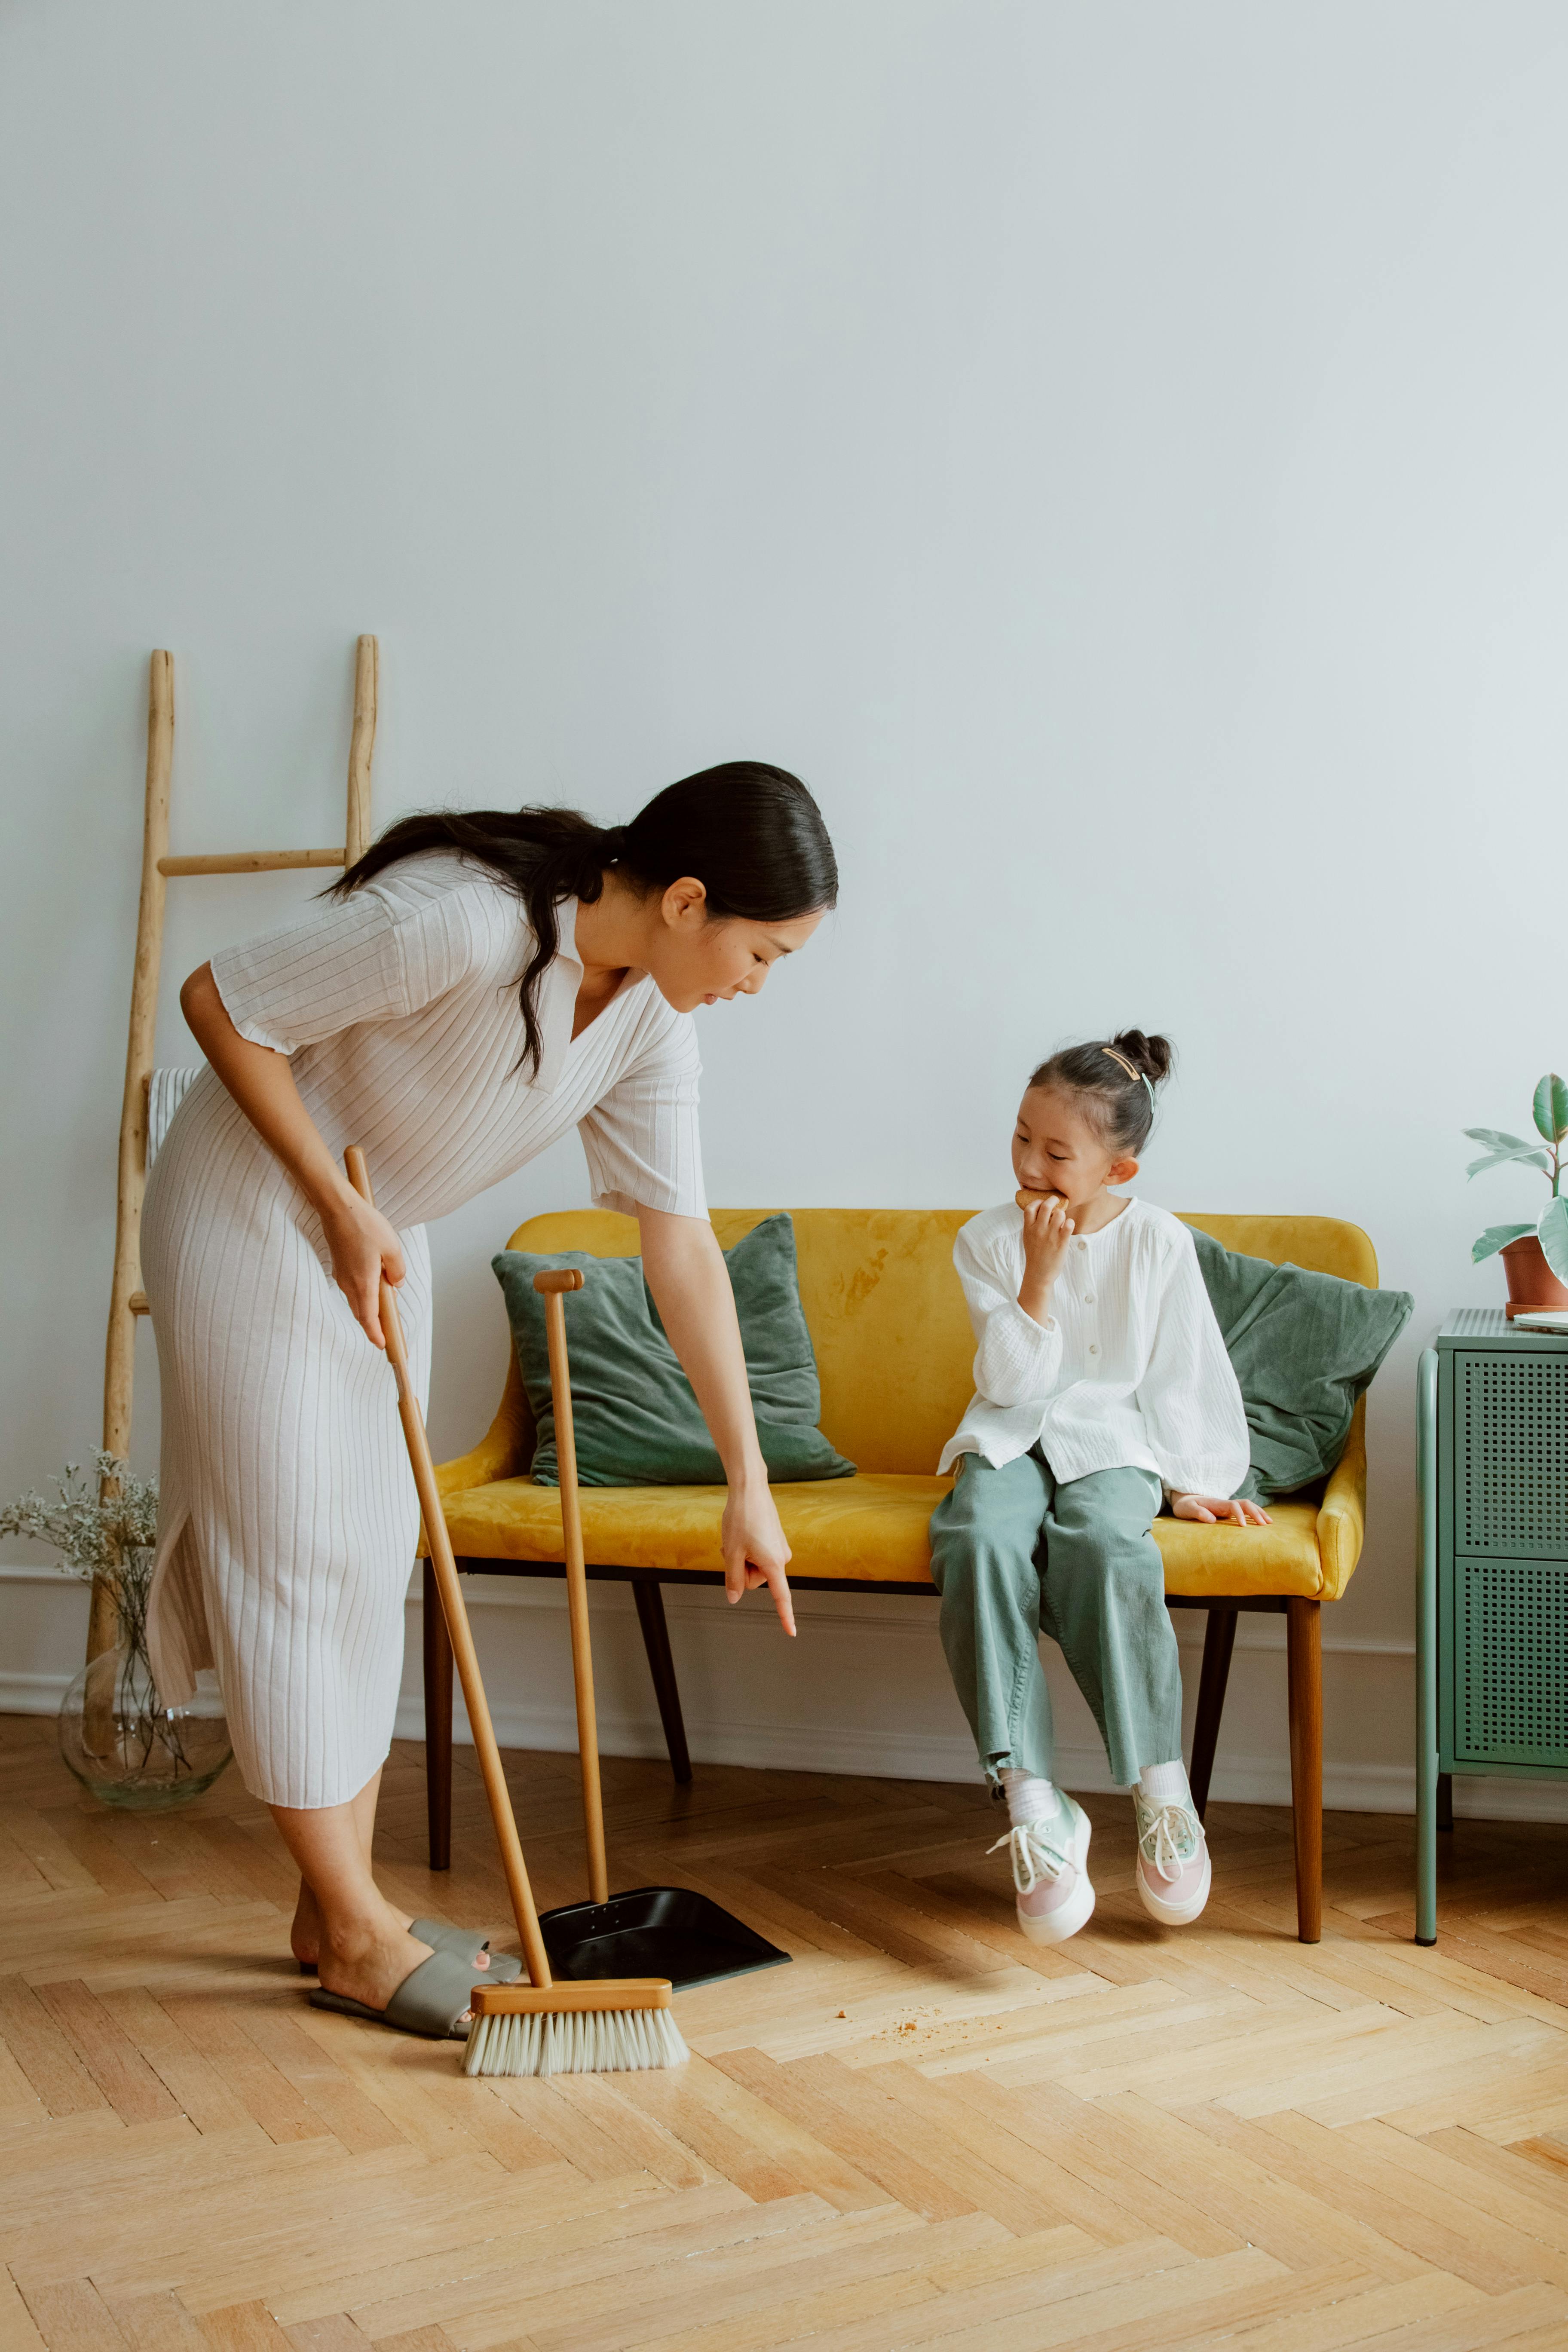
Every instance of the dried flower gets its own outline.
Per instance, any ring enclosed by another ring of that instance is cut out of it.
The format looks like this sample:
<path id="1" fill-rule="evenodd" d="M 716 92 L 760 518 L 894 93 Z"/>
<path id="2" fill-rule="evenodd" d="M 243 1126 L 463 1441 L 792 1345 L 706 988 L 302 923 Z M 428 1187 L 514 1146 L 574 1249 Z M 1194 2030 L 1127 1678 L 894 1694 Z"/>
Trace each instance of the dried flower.
<path id="1" fill-rule="evenodd" d="M 117 1588 L 129 1578 L 145 1581 L 145 1564 L 135 1558 L 156 1544 L 158 1481 L 134 1477 L 126 1464 L 100 1449 L 92 1455 L 96 1483 L 82 1474 L 79 1465 L 69 1464 L 56 1483 L 58 1501 L 29 1493 L 0 1510 L 0 1535 L 21 1536 L 54 1546 L 68 1570 L 82 1578 L 105 1577 Z"/>

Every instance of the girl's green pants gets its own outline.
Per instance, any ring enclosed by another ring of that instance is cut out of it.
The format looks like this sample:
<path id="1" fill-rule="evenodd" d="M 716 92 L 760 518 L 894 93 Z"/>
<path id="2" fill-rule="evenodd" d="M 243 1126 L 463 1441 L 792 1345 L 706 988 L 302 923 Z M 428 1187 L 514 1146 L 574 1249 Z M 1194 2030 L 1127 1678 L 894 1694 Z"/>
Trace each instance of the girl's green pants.
<path id="1" fill-rule="evenodd" d="M 1151 1528 L 1163 1499 L 1160 1481 L 1151 1471 L 1123 1466 L 1058 1485 L 1038 1447 L 998 1469 L 974 1452 L 962 1457 L 961 1475 L 931 1519 L 931 1574 L 941 1597 L 941 1635 L 951 1675 L 990 1778 L 1007 1767 L 1055 1780 L 1052 1711 L 1037 1642 L 1042 1629 L 1056 1640 L 1099 1725 L 1117 1785 L 1135 1783 L 1142 1766 L 1178 1760 L 1182 1754 L 1182 1688 L 1177 1644 L 1165 1604 L 1163 1562 Z"/>

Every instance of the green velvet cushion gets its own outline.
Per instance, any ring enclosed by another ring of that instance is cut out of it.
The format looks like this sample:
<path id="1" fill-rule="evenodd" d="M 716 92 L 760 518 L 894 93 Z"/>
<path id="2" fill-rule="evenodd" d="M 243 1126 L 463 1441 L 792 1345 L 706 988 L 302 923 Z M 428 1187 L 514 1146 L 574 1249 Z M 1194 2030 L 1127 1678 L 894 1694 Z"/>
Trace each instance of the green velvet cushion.
<path id="1" fill-rule="evenodd" d="M 1209 1297 L 1241 1389 L 1250 1435 L 1251 1468 L 1238 1493 L 1258 1501 L 1285 1495 L 1326 1475 L 1337 1465 L 1347 1439 L 1353 1411 L 1414 1308 L 1411 1294 L 1377 1289 L 1287 1264 L 1282 1265 L 1226 1251 L 1208 1234 L 1193 1231 Z"/>
<path id="2" fill-rule="evenodd" d="M 666 1336 L 637 1257 L 604 1260 L 576 1250 L 548 1255 L 507 1250 L 491 1261 L 504 1293 L 521 1374 L 538 1430 L 531 1475 L 541 1485 L 559 1484 L 543 1298 L 533 1288 L 534 1275 L 546 1268 L 582 1266 L 586 1286 L 564 1299 L 579 1484 L 587 1486 L 725 1483 L 725 1474 L 689 1382 Z M 787 1213 L 766 1218 L 725 1255 L 733 1290 L 761 1449 L 773 1483 L 853 1476 L 856 1465 L 837 1454 L 816 1426 L 821 1398 L 815 1356 L 799 1298 L 794 1228 Z"/>

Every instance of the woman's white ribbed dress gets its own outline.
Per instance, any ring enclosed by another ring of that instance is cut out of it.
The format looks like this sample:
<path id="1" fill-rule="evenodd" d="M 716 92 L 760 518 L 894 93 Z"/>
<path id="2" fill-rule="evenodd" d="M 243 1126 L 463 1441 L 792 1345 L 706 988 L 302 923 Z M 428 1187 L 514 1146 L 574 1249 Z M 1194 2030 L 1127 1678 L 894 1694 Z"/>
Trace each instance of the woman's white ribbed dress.
<path id="1" fill-rule="evenodd" d="M 316 1213 L 209 1068 L 181 1103 L 149 1175 L 142 1264 L 159 1351 L 163 1409 L 160 1535 L 150 1614 L 151 1662 L 168 1704 L 188 1697 L 196 1668 L 216 1664 L 245 1785 L 269 1803 L 311 1809 L 352 1799 L 388 1754 L 402 1671 L 405 1600 L 419 1522 L 387 1361 L 361 1331 L 335 1282 Z M 517 897 L 484 871 L 445 851 L 402 861 L 301 924 L 215 957 L 213 976 L 234 1026 L 249 1040 L 289 1055 L 302 1099 L 335 1158 L 353 1141 L 364 1147 L 379 1207 L 401 1234 L 407 1267 L 399 1304 L 423 1399 L 430 1358 L 430 1270 L 424 1226 L 515 1171 L 577 1125 L 597 1205 L 706 1216 L 697 1119 L 699 1060 L 692 1018 L 673 1012 L 647 977 L 625 988 L 574 1042 L 576 901 L 560 907 L 561 946 L 538 991 L 543 1054 L 536 1075 L 518 1068 L 524 1041 L 517 983 L 533 944 Z"/>

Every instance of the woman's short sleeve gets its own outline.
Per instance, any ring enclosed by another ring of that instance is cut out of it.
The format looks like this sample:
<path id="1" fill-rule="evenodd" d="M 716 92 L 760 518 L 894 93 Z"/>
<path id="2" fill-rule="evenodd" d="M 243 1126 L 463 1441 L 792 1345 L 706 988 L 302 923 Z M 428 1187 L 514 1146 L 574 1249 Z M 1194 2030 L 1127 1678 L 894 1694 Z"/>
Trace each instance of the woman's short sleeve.
<path id="1" fill-rule="evenodd" d="M 372 886 L 318 907 L 305 921 L 220 952 L 210 963 L 216 987 L 237 1032 L 251 1042 L 288 1055 L 357 1024 L 405 1018 L 459 982 L 489 952 L 489 929 L 474 893 L 448 889 L 415 901 L 392 898 Z"/>
<path id="2" fill-rule="evenodd" d="M 595 1205 L 634 1215 L 640 1206 L 703 1220 L 708 1214 L 701 1163 L 698 1107 L 700 1064 L 691 1016 L 668 1013 L 668 1008 L 651 1037 L 579 1124 Z"/>

